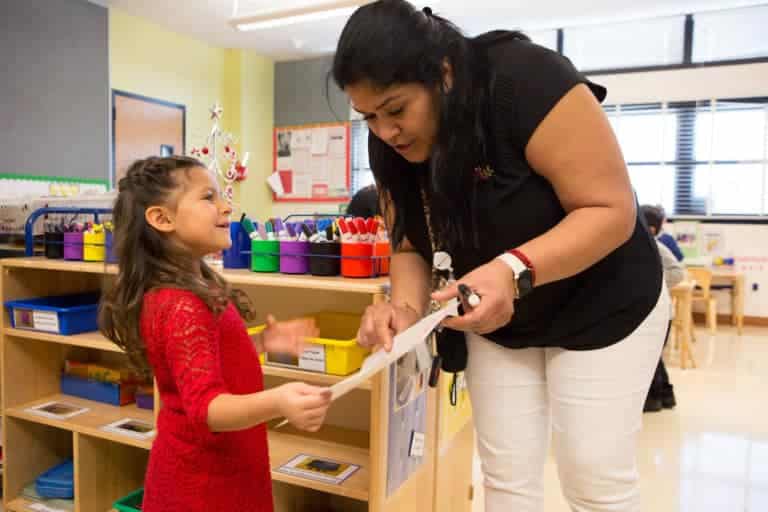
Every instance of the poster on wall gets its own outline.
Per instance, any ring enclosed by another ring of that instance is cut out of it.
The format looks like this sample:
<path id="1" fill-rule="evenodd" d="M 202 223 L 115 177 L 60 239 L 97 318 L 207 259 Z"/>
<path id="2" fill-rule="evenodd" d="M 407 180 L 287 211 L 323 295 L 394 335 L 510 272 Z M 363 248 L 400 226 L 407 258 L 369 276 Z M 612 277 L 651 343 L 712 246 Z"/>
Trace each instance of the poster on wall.
<path id="1" fill-rule="evenodd" d="M 723 228 L 720 226 L 704 225 L 702 229 L 702 251 L 704 255 L 711 256 L 721 256 L 727 253 L 727 249 L 725 235 Z"/>
<path id="2" fill-rule="evenodd" d="M 278 202 L 337 202 L 349 200 L 351 183 L 350 156 L 350 123 L 329 124 L 276 128 L 274 138 L 274 179 L 279 177 L 280 185 L 270 184 L 273 190 L 273 199 Z M 279 195 L 276 190 L 283 191 Z"/>
<path id="3" fill-rule="evenodd" d="M 700 226 L 699 222 L 693 221 L 681 221 L 675 223 L 674 227 L 676 236 L 675 237 L 678 245 L 686 258 L 695 258 L 699 256 L 699 236 Z"/>

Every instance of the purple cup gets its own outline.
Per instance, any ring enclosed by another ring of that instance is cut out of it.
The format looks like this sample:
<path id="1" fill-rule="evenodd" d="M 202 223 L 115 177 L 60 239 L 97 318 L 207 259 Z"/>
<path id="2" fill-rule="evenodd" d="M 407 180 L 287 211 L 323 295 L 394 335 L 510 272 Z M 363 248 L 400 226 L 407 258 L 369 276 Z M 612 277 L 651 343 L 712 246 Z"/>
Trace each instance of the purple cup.
<path id="1" fill-rule="evenodd" d="M 63 256 L 65 260 L 79 261 L 83 260 L 83 232 L 64 232 L 63 243 L 64 247 Z"/>
<path id="2" fill-rule="evenodd" d="M 310 243 L 307 241 L 280 241 L 280 272 L 287 274 L 304 274 L 309 272 L 309 263 Z"/>

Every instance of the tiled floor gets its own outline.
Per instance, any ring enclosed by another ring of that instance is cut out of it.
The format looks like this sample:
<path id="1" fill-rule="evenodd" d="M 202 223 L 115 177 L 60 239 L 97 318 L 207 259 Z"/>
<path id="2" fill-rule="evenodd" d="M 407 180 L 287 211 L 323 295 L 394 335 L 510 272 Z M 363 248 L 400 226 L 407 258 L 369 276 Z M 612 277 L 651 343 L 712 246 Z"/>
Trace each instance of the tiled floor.
<path id="1" fill-rule="evenodd" d="M 768 328 L 747 327 L 740 338 L 731 326 L 719 326 L 716 336 L 710 337 L 704 329 L 697 329 L 698 342 L 694 346 L 698 369 L 681 371 L 676 365 L 676 354 L 666 354 L 671 381 L 675 386 L 678 404 L 677 409 L 644 415 L 644 427 L 640 437 L 638 456 L 645 512 L 768 512 Z M 550 458 L 545 471 L 545 512 L 570 512 L 561 495 L 554 459 Z M 483 512 L 482 479 L 478 474 L 474 512 Z"/>

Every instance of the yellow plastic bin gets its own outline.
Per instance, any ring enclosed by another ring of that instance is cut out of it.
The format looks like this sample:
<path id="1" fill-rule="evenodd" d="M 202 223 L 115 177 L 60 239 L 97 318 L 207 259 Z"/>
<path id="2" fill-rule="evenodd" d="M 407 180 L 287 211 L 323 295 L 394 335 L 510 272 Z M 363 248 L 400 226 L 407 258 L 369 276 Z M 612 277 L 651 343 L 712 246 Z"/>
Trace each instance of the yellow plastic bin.
<path id="1" fill-rule="evenodd" d="M 371 350 L 362 347 L 357 344 L 356 336 L 360 323 L 361 316 L 357 314 L 326 312 L 321 312 L 315 314 L 305 315 L 315 319 L 321 335 L 316 338 L 309 338 L 304 353 L 298 357 L 266 353 L 262 359 L 265 364 L 283 366 L 333 375 L 344 376 L 356 373 Z M 249 334 L 253 335 L 261 332 L 266 326 L 261 325 L 248 329 Z"/>
<path id="2" fill-rule="evenodd" d="M 95 232 L 87 232 L 83 233 L 83 240 L 84 250 L 83 257 L 84 261 L 104 261 L 106 252 L 106 235 L 104 230 L 100 230 Z"/>

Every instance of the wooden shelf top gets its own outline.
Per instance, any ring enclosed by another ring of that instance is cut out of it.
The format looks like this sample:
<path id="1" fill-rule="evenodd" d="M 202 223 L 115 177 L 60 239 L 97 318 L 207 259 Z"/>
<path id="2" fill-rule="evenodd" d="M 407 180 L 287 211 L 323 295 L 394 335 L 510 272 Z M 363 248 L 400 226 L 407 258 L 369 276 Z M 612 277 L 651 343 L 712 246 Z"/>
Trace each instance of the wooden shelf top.
<path id="1" fill-rule="evenodd" d="M 323 492 L 364 501 L 369 500 L 370 466 L 370 455 L 369 450 L 349 445 L 314 438 L 275 431 L 269 431 L 269 443 L 270 459 L 273 480 L 297 486 L 309 488 Z M 327 458 L 339 462 L 351 463 L 360 466 L 360 469 L 340 485 L 329 484 L 314 480 L 289 475 L 275 470 L 301 454 Z"/>
<path id="2" fill-rule="evenodd" d="M 16 407 L 6 408 L 5 415 L 11 417 L 18 418 L 28 421 L 80 433 L 107 440 L 144 449 L 151 449 L 152 440 L 141 440 L 101 430 L 101 427 L 124 418 L 136 419 L 150 423 L 154 423 L 154 413 L 150 410 L 140 409 L 134 404 L 119 407 L 62 394 L 55 394 Z M 51 401 L 57 401 L 69 403 L 76 406 L 88 408 L 88 411 L 68 419 L 60 420 L 42 416 L 26 411 L 26 409 Z"/>
<path id="3" fill-rule="evenodd" d="M 25 329 L 16 329 L 8 327 L 3 330 L 6 337 L 35 340 L 72 346 L 76 346 L 106 351 L 123 353 L 120 348 L 96 331 L 83 333 L 75 335 L 61 335 Z M 269 365 L 262 365 L 264 375 L 277 377 L 319 385 L 330 386 L 344 380 L 346 377 L 325 374 Z M 358 389 L 371 390 L 371 381 L 365 381 Z"/>
<path id="4" fill-rule="evenodd" d="M 21 257 L 17 258 L 5 258 L 0 260 L 0 264 L 7 268 L 19 268 L 43 270 L 57 270 L 74 272 L 97 273 L 105 273 L 116 274 L 117 270 L 117 265 L 106 265 L 102 262 L 69 261 L 60 259 L 50 259 L 43 257 Z"/>
<path id="5" fill-rule="evenodd" d="M 7 503 L 5 507 L 7 511 L 16 512 L 34 512 L 34 509 L 28 507 L 38 502 L 32 500 L 20 497 L 13 500 Z"/>
<path id="6" fill-rule="evenodd" d="M 390 282 L 388 277 L 356 279 L 337 277 L 319 277 L 307 275 L 289 275 L 277 273 L 259 273 L 244 269 L 223 269 L 222 274 L 232 285 L 251 286 L 261 286 L 321 290 L 355 293 L 372 294 L 383 293 Z M 102 262 L 91 262 L 56 260 L 41 257 L 26 257 L 22 258 L 7 258 L 0 260 L 0 264 L 7 268 L 17 268 L 55 270 L 75 272 L 116 274 L 118 266 L 110 264 L 106 265 Z"/>
<path id="7" fill-rule="evenodd" d="M 35 512 L 36 509 L 30 508 L 30 506 L 38 503 L 36 501 L 22 497 L 19 497 L 7 503 L 5 510 L 13 512 Z"/>
<path id="8" fill-rule="evenodd" d="M 62 335 L 26 329 L 21 329 L 6 327 L 4 331 L 5 336 L 42 341 L 67 345 L 76 346 L 114 352 L 123 352 L 122 349 L 107 339 L 97 331 L 89 332 L 73 335 Z"/>

